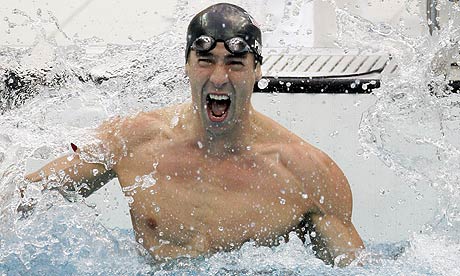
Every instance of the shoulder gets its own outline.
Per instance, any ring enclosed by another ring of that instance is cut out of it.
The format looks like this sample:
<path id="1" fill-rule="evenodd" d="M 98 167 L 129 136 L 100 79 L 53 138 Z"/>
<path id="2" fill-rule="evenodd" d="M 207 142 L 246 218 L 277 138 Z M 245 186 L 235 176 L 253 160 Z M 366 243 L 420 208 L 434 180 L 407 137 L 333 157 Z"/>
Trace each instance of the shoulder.
<path id="1" fill-rule="evenodd" d="M 270 118 L 258 113 L 257 115 L 259 127 L 264 137 L 260 143 L 271 146 L 265 147 L 265 151 L 276 151 L 281 157 L 282 163 L 293 176 L 301 186 L 300 188 L 309 196 L 309 200 L 306 204 L 307 212 L 327 214 L 342 218 L 346 221 L 351 219 L 352 205 L 352 196 L 350 187 L 347 179 L 340 168 L 333 159 L 324 152 L 310 144 Z"/>
<path id="2" fill-rule="evenodd" d="M 285 154 L 282 155 L 289 170 L 299 181 L 303 189 L 309 196 L 311 204 L 314 208 L 309 212 L 333 215 L 347 220 L 351 219 L 352 205 L 352 193 L 347 179 L 343 172 L 334 160 L 324 152 L 306 142 L 301 140 L 300 142 L 292 143 L 285 147 Z"/>
<path id="3" fill-rule="evenodd" d="M 97 129 L 97 135 L 103 142 L 111 144 L 114 148 L 121 147 L 133 147 L 155 139 L 159 139 L 173 135 L 170 130 L 169 123 L 174 113 L 174 107 L 170 107 L 147 112 L 141 112 L 131 116 L 123 117 L 117 116 L 104 121 Z"/>

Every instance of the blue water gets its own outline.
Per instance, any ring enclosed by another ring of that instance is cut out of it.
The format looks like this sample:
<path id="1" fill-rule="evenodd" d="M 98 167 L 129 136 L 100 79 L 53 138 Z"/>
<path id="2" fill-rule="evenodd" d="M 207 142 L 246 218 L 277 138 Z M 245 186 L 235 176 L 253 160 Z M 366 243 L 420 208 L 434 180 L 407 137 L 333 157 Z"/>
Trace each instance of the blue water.
<path id="1" fill-rule="evenodd" d="M 41 190 L 37 184 L 27 187 L 26 199 L 33 200 L 34 208 L 27 212 L 18 212 L 17 208 L 21 203 L 17 188 L 24 186 L 23 176 L 30 159 L 45 160 L 69 151 L 70 142 L 81 144 L 91 140 L 90 131 L 103 120 L 116 115 L 127 115 L 185 101 L 189 98 L 188 82 L 183 73 L 183 47 L 183 37 L 173 30 L 146 41 L 140 41 L 127 46 L 109 45 L 98 53 L 87 52 L 94 40 L 76 40 L 68 47 L 58 46 L 41 32 L 37 32 L 37 42 L 32 48 L 22 49 L 0 48 L 2 70 L 14 72 L 24 80 L 12 98 L 1 94 L 0 137 L 0 275 L 460 275 L 459 261 L 460 251 L 460 186 L 460 108 L 458 95 L 445 95 L 442 76 L 430 69 L 430 61 L 460 36 L 454 25 L 436 37 L 425 36 L 413 38 L 404 35 L 403 30 L 381 25 L 375 26 L 344 11 L 337 11 L 337 19 L 343 27 L 339 44 L 360 49 L 364 52 L 392 52 L 401 69 L 397 76 L 384 76 L 382 88 L 375 92 L 376 103 L 363 114 L 359 137 L 366 154 L 374 154 L 389 164 L 411 186 L 430 185 L 440 191 L 439 212 L 435 219 L 405 240 L 394 243 L 375 244 L 371 241 L 365 241 L 367 249 L 359 259 L 363 266 L 354 264 L 342 269 L 327 266 L 313 255 L 311 248 L 292 234 L 289 241 L 273 248 L 257 247 L 248 242 L 239 250 L 191 259 L 183 258 L 163 263 L 154 263 L 135 239 L 131 230 L 109 229 L 100 222 L 98 209 L 81 199 L 73 203 L 67 202 L 55 191 Z M 37 62 L 36 67 L 24 70 L 23 60 L 38 50 L 48 54 L 46 62 Z M 428 83 L 433 84 L 442 97 L 434 96 L 427 88 Z"/>

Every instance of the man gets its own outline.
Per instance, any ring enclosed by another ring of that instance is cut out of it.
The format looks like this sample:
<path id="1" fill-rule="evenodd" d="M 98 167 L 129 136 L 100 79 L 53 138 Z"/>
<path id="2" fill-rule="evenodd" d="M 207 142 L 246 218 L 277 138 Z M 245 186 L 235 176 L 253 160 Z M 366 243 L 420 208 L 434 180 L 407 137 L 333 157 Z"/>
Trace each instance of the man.
<path id="1" fill-rule="evenodd" d="M 224 3 L 211 6 L 195 16 L 188 27 L 186 54 L 186 71 L 191 83 L 192 102 L 139 114 L 131 118 L 110 120 L 99 127 L 97 134 L 100 142 L 80 149 L 72 144 L 75 154 L 62 157 L 48 164 L 39 171 L 25 177 L 34 182 L 50 179 L 58 180 L 61 192 L 67 195 L 74 188 L 86 197 L 116 175 L 126 195 L 131 197 L 130 210 L 136 238 L 155 258 L 161 259 L 182 256 L 193 256 L 238 248 L 248 240 L 260 245 L 276 245 L 283 236 L 286 240 L 290 231 L 296 231 L 302 240 L 309 234 L 316 255 L 328 264 L 347 265 L 364 246 L 351 221 L 352 197 L 348 182 L 340 169 L 328 156 L 253 108 L 250 101 L 254 85 L 261 77 L 261 32 L 246 11 L 234 5 Z"/>

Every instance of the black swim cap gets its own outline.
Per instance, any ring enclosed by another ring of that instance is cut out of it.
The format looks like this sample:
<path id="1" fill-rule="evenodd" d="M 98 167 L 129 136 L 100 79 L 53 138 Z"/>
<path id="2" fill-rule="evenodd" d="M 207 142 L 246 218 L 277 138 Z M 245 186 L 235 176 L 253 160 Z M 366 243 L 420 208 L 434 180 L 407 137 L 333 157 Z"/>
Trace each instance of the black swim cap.
<path id="1" fill-rule="evenodd" d="M 185 57 L 187 61 L 193 42 L 199 37 L 203 35 L 209 36 L 218 41 L 222 42 L 235 37 L 242 37 L 248 44 L 256 59 L 261 65 L 262 61 L 262 40 L 260 28 L 256 26 L 252 17 L 242 8 L 232 4 L 226 3 L 219 3 L 209 7 L 197 14 L 191 21 L 188 27 L 187 36 L 187 43 Z"/>

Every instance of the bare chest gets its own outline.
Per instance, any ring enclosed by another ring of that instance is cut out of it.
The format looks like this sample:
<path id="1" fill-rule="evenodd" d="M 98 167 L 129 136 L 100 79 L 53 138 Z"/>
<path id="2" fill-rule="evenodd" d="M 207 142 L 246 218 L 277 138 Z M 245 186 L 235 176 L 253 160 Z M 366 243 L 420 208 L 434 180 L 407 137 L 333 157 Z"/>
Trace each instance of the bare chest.
<path id="1" fill-rule="evenodd" d="M 256 155 L 241 156 L 237 158 L 218 159 L 185 152 L 173 156 L 161 155 L 150 159 L 145 157 L 146 164 L 151 164 L 151 172 L 141 170 L 128 172 L 124 175 L 119 175 L 120 181 L 126 194 L 132 197 L 131 212 L 135 229 L 144 234 L 143 240 L 150 245 L 159 246 L 162 242 L 189 250 L 214 251 L 236 247 L 249 240 L 254 240 L 261 244 L 271 244 L 279 237 L 291 231 L 299 224 L 308 208 L 308 203 L 303 196 L 302 186 L 276 156 Z"/>

